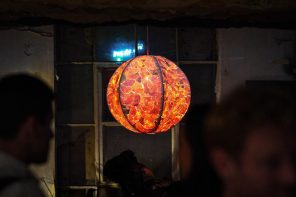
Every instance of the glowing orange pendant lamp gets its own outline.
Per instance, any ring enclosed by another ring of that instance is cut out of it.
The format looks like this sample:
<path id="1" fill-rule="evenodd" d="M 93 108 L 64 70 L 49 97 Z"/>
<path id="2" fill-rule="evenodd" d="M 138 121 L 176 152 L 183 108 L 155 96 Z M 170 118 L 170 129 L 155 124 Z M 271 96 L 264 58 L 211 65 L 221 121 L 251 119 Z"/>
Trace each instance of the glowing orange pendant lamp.
<path id="1" fill-rule="evenodd" d="M 164 132 L 168 130 L 180 121 L 185 114 L 190 104 L 190 85 L 185 75 L 178 66 L 171 61 L 161 56 L 153 56 L 146 55 L 142 56 L 139 56 L 125 62 L 115 71 L 109 82 L 107 92 L 107 100 L 110 111 L 116 120 L 126 128 L 137 133 L 150 133 L 148 134 Z"/>
<path id="2" fill-rule="evenodd" d="M 149 55 L 149 36 L 148 25 L 147 28 L 147 55 L 137 56 L 137 41 L 135 44 L 136 51 L 135 52 L 136 57 L 123 63 L 115 72 L 110 79 L 107 90 L 107 100 L 109 108 L 112 114 L 117 121 L 126 128 L 134 132 L 138 133 L 153 134 L 167 131 L 182 119 L 189 107 L 191 95 L 189 83 L 185 75 L 178 66 L 171 61 L 161 56 L 153 56 Z"/>

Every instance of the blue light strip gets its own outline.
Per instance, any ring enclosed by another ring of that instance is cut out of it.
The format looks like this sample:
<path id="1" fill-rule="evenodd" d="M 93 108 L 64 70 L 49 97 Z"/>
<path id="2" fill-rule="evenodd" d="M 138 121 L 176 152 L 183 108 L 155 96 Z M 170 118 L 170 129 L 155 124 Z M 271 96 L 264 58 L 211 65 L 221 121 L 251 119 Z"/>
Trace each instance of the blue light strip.
<path id="1" fill-rule="evenodd" d="M 130 49 L 124 49 L 126 50 L 117 51 L 113 51 L 113 57 L 126 57 L 131 56 L 132 50 Z"/>
<path id="2" fill-rule="evenodd" d="M 113 50 L 112 55 L 114 56 L 112 57 L 116 59 L 116 61 L 122 61 L 122 59 L 126 59 L 130 58 L 135 54 L 135 50 L 133 49 L 126 48 L 128 49 L 117 50 Z M 138 51 L 140 51 L 144 50 L 144 44 L 142 43 L 138 43 Z"/>

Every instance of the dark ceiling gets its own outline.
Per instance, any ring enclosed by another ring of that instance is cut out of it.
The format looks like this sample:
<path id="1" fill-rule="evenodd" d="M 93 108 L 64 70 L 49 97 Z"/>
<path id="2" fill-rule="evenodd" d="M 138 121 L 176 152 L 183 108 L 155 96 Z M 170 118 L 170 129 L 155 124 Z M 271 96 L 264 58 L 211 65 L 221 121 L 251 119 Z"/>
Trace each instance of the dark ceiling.
<path id="1" fill-rule="evenodd" d="M 207 23 L 227 25 L 231 26 L 236 25 L 267 25 L 265 26 L 274 25 L 293 26 L 296 22 L 296 0 L 17 0 L 1 0 L 0 5 L 0 20 L 4 23 L 9 23 L 23 21 L 50 21 L 67 22 L 81 24 L 107 23 L 136 21 L 139 22 L 150 21 L 162 23 L 162 21 L 181 24 Z"/>

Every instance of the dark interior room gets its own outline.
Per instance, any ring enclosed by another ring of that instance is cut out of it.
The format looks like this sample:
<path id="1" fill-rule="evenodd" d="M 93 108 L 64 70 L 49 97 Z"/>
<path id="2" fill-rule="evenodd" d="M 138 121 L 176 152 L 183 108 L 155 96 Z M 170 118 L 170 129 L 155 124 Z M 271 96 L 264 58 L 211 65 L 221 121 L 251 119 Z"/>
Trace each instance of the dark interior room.
<path id="1" fill-rule="evenodd" d="M 278 90 L 282 92 L 296 94 L 296 1 L 290 0 L 277 1 L 273 0 L 156 0 L 123 1 L 117 0 L 21 0 L 17 1 L 1 0 L 0 5 L 0 79 L 16 73 L 25 73 L 42 80 L 54 91 L 52 131 L 54 136 L 51 140 L 47 161 L 40 164 L 33 162 L 28 165 L 41 188 L 44 196 L 73 197 L 95 196 L 104 197 L 145 196 L 132 192 L 128 196 L 122 191 L 128 181 L 122 183 L 112 176 L 115 171 L 126 171 L 127 160 L 119 164 L 120 157 L 129 157 L 148 175 L 153 175 L 153 188 L 172 188 L 168 186 L 186 179 L 186 156 L 190 154 L 184 138 L 189 127 L 186 122 L 193 107 L 208 104 L 214 105 L 230 95 L 238 87 L 244 86 L 258 90 Z M 150 195 L 166 197 L 171 196 L 165 192 L 160 195 Z M 1 125 L 6 120 L 1 114 Z M 124 98 L 125 93 L 131 98 Z M 144 69 L 145 64 L 151 67 Z M 190 196 L 186 193 L 179 196 Z M 0 154 L 2 149 L 0 138 Z M 0 97 L 6 97 L 3 92 Z M 127 185 L 127 190 L 133 186 Z M 191 123 L 202 124 L 197 121 Z M 2 161 L 0 156 L 0 170 Z M 139 69 L 136 73 L 133 69 Z"/>

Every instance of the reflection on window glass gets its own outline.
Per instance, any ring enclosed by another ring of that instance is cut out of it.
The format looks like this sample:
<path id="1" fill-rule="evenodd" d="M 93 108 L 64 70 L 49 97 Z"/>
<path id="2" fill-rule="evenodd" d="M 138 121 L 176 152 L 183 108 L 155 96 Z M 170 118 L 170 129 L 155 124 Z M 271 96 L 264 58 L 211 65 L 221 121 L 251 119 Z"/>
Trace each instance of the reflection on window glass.
<path id="1" fill-rule="evenodd" d="M 112 50 L 112 54 L 113 60 L 118 61 L 128 60 L 129 59 L 135 56 L 135 49 L 131 48 L 129 48 L 129 45 L 125 43 L 115 43 L 114 45 L 114 49 Z M 138 52 L 143 52 L 144 50 L 144 45 L 143 41 L 138 41 L 137 46 Z"/>
<path id="2" fill-rule="evenodd" d="M 97 61 L 125 61 L 135 56 L 135 48 L 134 29 L 134 25 L 126 25 L 122 26 L 101 26 L 97 27 L 96 32 L 96 50 L 95 55 Z M 138 50 L 142 50 L 143 46 L 143 42 L 138 42 Z"/>
<path id="3" fill-rule="evenodd" d="M 137 33 L 138 45 L 139 46 L 140 44 L 140 47 L 138 47 L 138 55 L 146 55 L 147 53 L 147 26 L 142 26 L 138 25 L 136 28 Z"/>
<path id="4" fill-rule="evenodd" d="M 100 26 L 96 28 L 95 57 L 97 61 L 119 61 L 119 62 L 128 60 L 136 56 L 136 52 L 138 52 L 137 55 L 143 55 L 147 54 L 147 26 L 143 26 L 139 25 L 136 26 L 132 25 L 122 25 L 120 26 Z M 171 27 L 161 27 L 149 26 L 148 30 L 149 54 L 154 55 L 160 55 L 172 60 L 176 60 L 176 29 Z M 137 44 L 136 42 L 136 38 L 137 36 Z M 135 36 L 135 31 L 137 35 Z"/>

